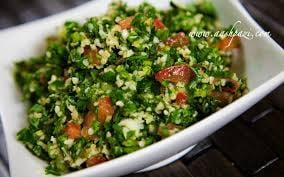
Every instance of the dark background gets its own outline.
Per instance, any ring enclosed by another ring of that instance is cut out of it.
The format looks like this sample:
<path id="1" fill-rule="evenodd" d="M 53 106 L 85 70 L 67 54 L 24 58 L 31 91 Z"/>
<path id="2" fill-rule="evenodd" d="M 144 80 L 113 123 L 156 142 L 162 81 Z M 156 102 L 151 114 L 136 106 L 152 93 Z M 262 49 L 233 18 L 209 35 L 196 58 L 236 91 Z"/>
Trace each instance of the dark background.
<path id="1" fill-rule="evenodd" d="M 181 159 L 165 167 L 146 173 L 130 175 L 127 177 L 284 177 L 284 85 L 282 85 L 248 111 L 242 115 L 237 119 L 198 144 L 193 150 Z M 10 27 L 47 16 L 77 6 L 89 0 L 0 0 L 0 29 Z M 284 0 L 241 0 L 244 6 L 255 19 L 266 31 L 270 31 L 274 40 L 281 46 L 284 47 Z M 7 163 L 5 156 L 4 151 L 0 150 L 0 157 L 7 168 Z M 2 174 L 0 168 L 0 176 Z"/>

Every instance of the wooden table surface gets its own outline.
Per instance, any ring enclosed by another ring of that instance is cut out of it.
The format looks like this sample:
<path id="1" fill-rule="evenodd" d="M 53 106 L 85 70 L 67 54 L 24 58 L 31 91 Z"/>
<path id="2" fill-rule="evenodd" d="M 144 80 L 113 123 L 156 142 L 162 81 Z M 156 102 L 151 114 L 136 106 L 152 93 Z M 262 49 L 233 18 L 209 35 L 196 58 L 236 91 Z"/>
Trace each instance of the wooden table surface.
<path id="1" fill-rule="evenodd" d="M 284 177 L 284 85 L 282 85 L 248 111 L 235 120 L 206 139 L 202 141 L 190 152 L 181 159 L 167 166 L 150 172 L 137 174 L 131 174 L 126 177 Z M 0 3 L 0 29 L 23 23 L 56 13 L 83 3 L 89 0 L 2 0 Z M 284 43 L 284 0 L 241 0 L 245 7 L 262 27 L 266 30 L 271 32 L 274 39 L 283 47 Z"/>

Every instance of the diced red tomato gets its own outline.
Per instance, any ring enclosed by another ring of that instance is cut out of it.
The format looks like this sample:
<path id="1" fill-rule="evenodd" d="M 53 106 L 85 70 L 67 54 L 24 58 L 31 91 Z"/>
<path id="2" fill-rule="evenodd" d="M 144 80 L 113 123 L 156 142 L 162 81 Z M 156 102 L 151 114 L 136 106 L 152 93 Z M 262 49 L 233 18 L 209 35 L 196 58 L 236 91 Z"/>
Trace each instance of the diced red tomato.
<path id="1" fill-rule="evenodd" d="M 67 123 L 65 130 L 64 130 L 68 137 L 72 139 L 76 139 L 80 137 L 81 135 L 81 128 L 79 124 L 77 124 L 69 122 L 70 123 Z"/>
<path id="2" fill-rule="evenodd" d="M 228 51 L 233 49 L 240 48 L 241 46 L 241 44 L 240 37 L 236 36 L 232 37 L 227 36 L 229 37 L 226 37 L 219 42 L 218 47 L 221 51 Z"/>
<path id="3" fill-rule="evenodd" d="M 226 86 L 222 87 L 222 91 L 228 92 L 233 94 L 236 93 L 236 92 L 240 86 L 238 82 L 232 79 L 227 79 L 226 83 L 227 82 Z"/>
<path id="4" fill-rule="evenodd" d="M 172 83 L 182 82 L 187 83 L 195 77 L 195 74 L 189 66 L 185 64 L 180 64 L 182 65 L 177 65 L 166 68 L 161 70 L 155 74 L 155 79 L 160 82 L 167 81 L 174 82 Z"/>
<path id="5" fill-rule="evenodd" d="M 224 106 L 232 102 L 233 98 L 233 95 L 227 92 L 221 91 L 212 91 L 210 95 L 214 98 L 219 101 L 220 106 Z"/>
<path id="6" fill-rule="evenodd" d="M 226 80 L 226 85 L 221 88 L 223 90 L 219 91 L 212 91 L 210 95 L 217 100 L 218 100 L 220 105 L 223 106 L 227 105 L 227 104 L 231 103 L 236 93 L 240 86 L 240 84 L 236 81 L 232 79 L 228 78 Z M 216 79 L 217 81 L 220 79 Z"/>
<path id="7" fill-rule="evenodd" d="M 165 26 L 161 20 L 157 18 L 155 20 L 154 18 L 154 23 L 153 24 L 155 28 L 155 30 L 157 30 L 165 28 Z"/>
<path id="8" fill-rule="evenodd" d="M 99 120 L 101 125 L 103 125 L 105 121 L 108 116 L 112 117 L 112 116 L 114 113 L 115 109 L 112 105 L 112 103 L 110 97 L 106 96 L 108 97 L 103 97 L 99 99 L 98 104 L 98 120 Z"/>
<path id="9" fill-rule="evenodd" d="M 98 155 L 96 156 L 95 156 L 87 160 L 86 163 L 87 167 L 89 167 L 102 163 L 107 161 L 107 159 L 105 157 Z"/>
<path id="10" fill-rule="evenodd" d="M 170 130 L 177 129 L 181 128 L 177 125 L 172 123 L 168 123 L 167 126 L 167 128 Z"/>
<path id="11" fill-rule="evenodd" d="M 132 21 L 134 18 L 134 16 L 129 16 L 131 17 L 128 17 L 118 22 L 118 23 L 122 29 L 128 29 L 132 28 L 132 24 L 131 26 Z"/>
<path id="12" fill-rule="evenodd" d="M 176 102 L 179 106 L 180 105 L 186 104 L 187 100 L 188 97 L 186 92 L 178 92 L 176 96 Z"/>
<path id="13" fill-rule="evenodd" d="M 91 63 L 95 66 L 100 65 L 101 63 L 99 59 L 97 57 L 97 50 L 93 50 L 89 47 L 91 46 L 88 46 L 84 47 L 84 53 L 83 53 L 85 57 L 89 58 Z"/>
<path id="14" fill-rule="evenodd" d="M 85 115 L 84 120 L 84 126 L 89 127 L 91 127 L 93 122 L 96 118 L 95 114 L 91 111 L 90 111 Z"/>
<path id="15" fill-rule="evenodd" d="M 173 36 L 168 38 L 165 43 L 167 45 L 171 47 L 181 47 L 185 46 L 189 44 L 189 40 L 187 36 L 184 34 L 186 33 L 180 32 L 179 33 Z"/>
<path id="16" fill-rule="evenodd" d="M 86 138 L 90 139 L 94 139 L 93 140 L 97 138 L 96 136 L 90 135 L 88 133 L 89 128 L 93 127 L 92 126 L 93 121 L 97 118 L 96 117 L 95 114 L 91 111 L 90 111 L 85 115 L 84 120 L 84 122 L 83 127 L 81 131 L 81 135 Z"/>

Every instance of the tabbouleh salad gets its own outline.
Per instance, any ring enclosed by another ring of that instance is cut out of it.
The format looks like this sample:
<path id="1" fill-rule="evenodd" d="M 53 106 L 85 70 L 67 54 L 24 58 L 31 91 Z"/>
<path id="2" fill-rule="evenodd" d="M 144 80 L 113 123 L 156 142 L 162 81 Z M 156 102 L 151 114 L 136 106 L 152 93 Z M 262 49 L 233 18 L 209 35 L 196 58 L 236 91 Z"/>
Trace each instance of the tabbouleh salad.
<path id="1" fill-rule="evenodd" d="M 240 49 L 240 41 L 238 37 L 194 37 L 187 35 L 193 31 L 206 31 L 229 30 L 220 28 L 214 8 L 210 1 L 203 0 L 182 8 L 171 2 L 171 9 L 164 11 L 158 10 L 146 2 L 135 8 L 130 8 L 123 2 L 113 2 L 105 15 L 88 19 L 83 24 L 73 21 L 67 21 L 58 31 L 58 35 L 47 37 L 47 47 L 44 55 L 15 63 L 15 80 L 21 91 L 23 98 L 28 104 L 27 116 L 29 125 L 18 132 L 17 137 L 33 154 L 48 162 L 46 169 L 47 174 L 61 175 L 68 172 L 92 166 L 132 152 L 141 149 L 182 130 L 214 112 L 243 95 L 247 89 L 246 82 L 230 70 L 232 51 Z"/>

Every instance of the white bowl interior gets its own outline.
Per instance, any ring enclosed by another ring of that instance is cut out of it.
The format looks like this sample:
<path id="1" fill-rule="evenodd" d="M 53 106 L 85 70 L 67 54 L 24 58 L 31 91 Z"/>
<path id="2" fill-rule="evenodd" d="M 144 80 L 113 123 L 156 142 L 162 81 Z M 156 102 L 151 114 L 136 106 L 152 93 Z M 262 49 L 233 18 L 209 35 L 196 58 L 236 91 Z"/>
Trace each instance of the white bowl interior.
<path id="1" fill-rule="evenodd" d="M 257 87 L 277 74 L 284 70 L 284 54 L 283 50 L 275 42 L 271 40 L 269 36 L 255 37 L 251 39 L 242 38 L 242 42 L 244 51 L 245 71 L 245 75 L 248 79 L 248 85 L 251 90 Z M 245 14 L 240 15 L 238 11 L 236 11 L 236 3 L 229 3 L 225 8 L 222 6 L 223 0 L 214 0 L 221 21 L 224 26 L 228 26 L 235 22 L 240 21 L 241 23 L 237 25 L 239 31 L 250 32 L 254 35 L 258 32 L 261 32 L 260 27 L 253 21 L 245 17 Z"/>
<path id="2" fill-rule="evenodd" d="M 15 138 L 17 131 L 26 125 L 26 114 L 24 106 L 16 89 L 11 70 L 13 66 L 14 61 L 33 56 L 42 52 L 45 37 L 55 32 L 58 25 L 62 24 L 65 20 L 70 19 L 82 20 L 87 17 L 101 14 L 106 11 L 109 0 L 97 0 L 58 15 L 17 27 L 0 31 L 0 46 L 1 50 L 0 57 L 0 98 L 1 96 L 0 108 L 8 149 L 10 168 L 12 177 L 19 177 L 44 176 L 44 168 L 46 163 L 34 156 L 19 142 Z M 284 79 L 283 74 L 272 80 L 263 88 L 249 94 L 242 101 L 241 99 L 224 109 L 180 133 L 133 154 L 108 162 L 104 164 L 67 175 L 65 176 L 83 176 L 90 177 L 96 174 L 99 176 L 115 176 L 139 170 L 177 153 L 202 139 L 231 120 L 246 109 L 241 107 L 250 106 L 282 82 Z M 243 40 L 246 76 L 247 76 L 250 90 L 253 90 L 269 80 L 284 70 L 284 54 L 282 49 L 273 41 L 268 37 L 266 38 L 256 38 L 253 40 Z M 222 23 L 225 25 L 231 24 L 238 20 L 242 21 L 240 29 L 248 30 L 254 32 L 260 29 L 256 23 L 249 17 L 237 1 L 233 0 L 214 0 L 217 9 Z M 163 0 L 150 0 L 150 2 L 158 7 L 163 8 L 169 7 L 167 3 Z M 142 0 L 127 0 L 132 5 L 142 2 Z M 191 134 L 193 139 L 185 141 L 178 141 Z M 138 157 L 144 158 L 138 163 L 134 163 Z M 124 164 L 129 166 L 121 168 L 114 168 Z M 154 158 L 146 159 L 144 155 L 150 155 Z M 188 2 L 191 0 L 183 0 L 183 2 Z"/>

